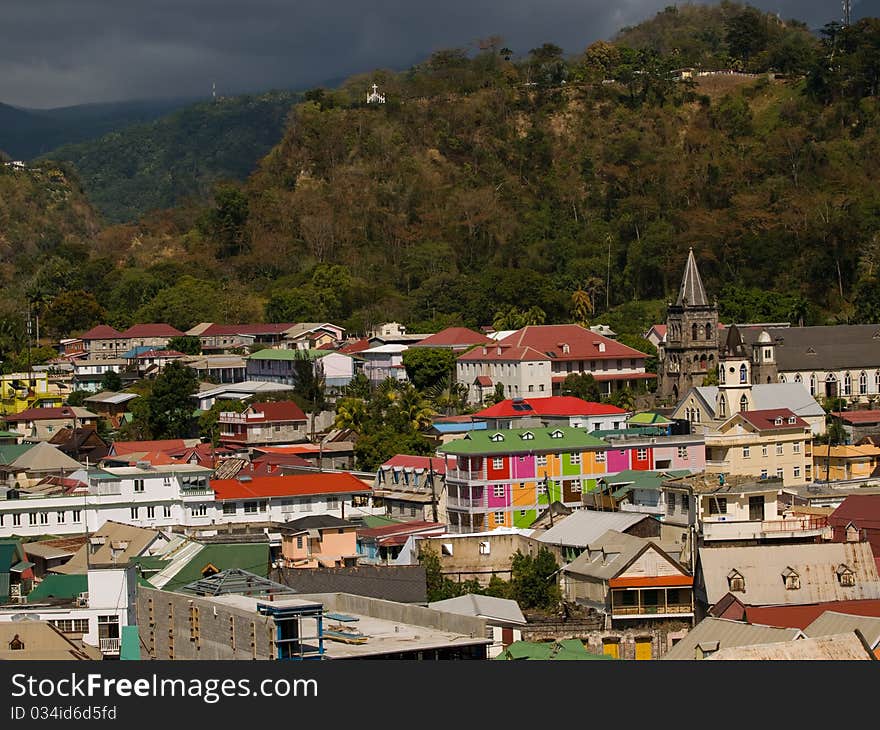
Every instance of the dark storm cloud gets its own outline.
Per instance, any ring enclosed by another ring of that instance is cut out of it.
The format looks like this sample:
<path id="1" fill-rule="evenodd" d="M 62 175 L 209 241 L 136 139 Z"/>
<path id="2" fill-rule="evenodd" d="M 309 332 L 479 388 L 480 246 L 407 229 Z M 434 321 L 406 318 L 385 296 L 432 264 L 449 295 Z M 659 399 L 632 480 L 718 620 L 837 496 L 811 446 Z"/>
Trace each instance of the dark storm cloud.
<path id="1" fill-rule="evenodd" d="M 639 22 L 671 2 L 662 0 L 447 0 L 443 2 L 385 0 L 370 2 L 351 0 L 4 0 L 0 4 L 0 102 L 39 107 L 134 98 L 207 95 L 214 80 L 221 94 L 272 88 L 299 88 L 379 67 L 399 68 L 420 60 L 437 48 L 466 45 L 478 38 L 499 33 L 518 54 L 547 41 L 577 53 L 597 38 L 610 38 L 619 27 Z M 817 26 L 841 15 L 837 0 L 761 0 L 755 4 L 786 17 L 797 17 Z"/>

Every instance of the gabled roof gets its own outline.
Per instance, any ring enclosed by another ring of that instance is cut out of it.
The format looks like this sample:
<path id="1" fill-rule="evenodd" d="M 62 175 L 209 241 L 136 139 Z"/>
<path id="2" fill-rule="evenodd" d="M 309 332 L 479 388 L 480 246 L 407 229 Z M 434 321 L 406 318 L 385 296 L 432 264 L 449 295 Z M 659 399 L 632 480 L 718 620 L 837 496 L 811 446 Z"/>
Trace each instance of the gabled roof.
<path id="1" fill-rule="evenodd" d="M 237 569 L 255 575 L 265 580 L 269 572 L 270 554 L 269 543 L 235 543 L 213 543 L 202 545 L 198 543 L 190 543 L 185 551 L 180 552 L 185 556 L 177 564 L 173 562 L 160 571 L 161 579 L 154 584 L 161 583 L 161 589 L 167 591 L 179 591 L 192 584 L 203 579 L 213 577 L 216 581 L 223 582 L 223 578 L 216 578 L 225 571 Z M 210 571 L 209 565 L 220 572 L 210 576 L 205 574 L 206 568 Z"/>
<path id="2" fill-rule="evenodd" d="M 278 528 L 283 532 L 290 533 L 302 532 L 310 530 L 350 528 L 356 528 L 355 524 L 349 521 L 327 514 L 320 514 L 301 517 L 284 523 L 283 527 Z"/>
<path id="3" fill-rule="evenodd" d="M 272 497 L 290 497 L 332 494 L 366 493 L 372 491 L 366 484 L 348 472 L 324 472 L 311 474 L 271 476 L 259 476 L 243 480 L 236 479 L 212 480 L 209 485 L 215 492 L 218 500 L 242 499 L 256 499 Z"/>
<path id="4" fill-rule="evenodd" d="M 198 444 L 198 440 L 172 439 L 166 440 L 142 441 L 114 441 L 111 445 L 111 454 L 121 456 L 132 453 L 141 453 L 155 451 L 168 451 L 177 449 L 184 450 L 188 445 L 187 441 L 193 441 Z"/>
<path id="5" fill-rule="evenodd" d="M 128 338 L 141 337 L 166 337 L 170 338 L 180 336 L 185 336 L 183 332 L 165 323 L 147 323 L 145 324 L 136 324 L 130 327 L 122 333 L 122 337 Z"/>
<path id="6" fill-rule="evenodd" d="M 143 555 L 148 549 L 162 535 L 159 531 L 107 520 L 101 527 L 94 531 L 90 537 L 91 546 L 96 548 L 90 553 L 90 544 L 83 545 L 68 562 L 50 570 L 54 573 L 69 575 L 86 574 L 89 565 L 126 565 L 130 559 Z"/>
<path id="7" fill-rule="evenodd" d="M 578 639 L 564 639 L 550 642 L 540 642 L 518 641 L 512 643 L 503 650 L 494 660 L 615 660 L 611 656 L 604 654 L 594 654 L 586 650 L 582 641 Z"/>
<path id="8" fill-rule="evenodd" d="M 111 404 L 116 405 L 128 402 L 140 396 L 136 393 L 106 391 L 102 391 L 91 396 L 84 398 L 84 402 L 88 403 L 107 404 Z"/>
<path id="9" fill-rule="evenodd" d="M 800 629 L 779 628 L 711 617 L 706 617 L 673 646 L 662 658 L 666 660 L 695 660 L 698 647 L 723 649 L 731 647 L 746 646 L 792 641 L 801 635 Z"/>
<path id="10" fill-rule="evenodd" d="M 676 304 L 679 306 L 699 306 L 706 307 L 710 305 L 699 273 L 693 252 L 693 248 L 690 248 Z"/>
<path id="11" fill-rule="evenodd" d="M 366 338 L 363 338 L 347 344 L 339 348 L 337 351 L 344 354 L 352 354 L 361 352 L 370 349 L 371 344 L 370 340 Z"/>
<path id="12" fill-rule="evenodd" d="M 740 417 L 760 431 L 782 431 L 792 429 L 804 430 L 810 427 L 808 423 L 796 415 L 788 408 L 742 411 L 736 414 L 732 418 Z"/>
<path id="13" fill-rule="evenodd" d="M 751 394 L 752 404 L 759 410 L 786 408 L 794 412 L 798 417 L 805 418 L 818 416 L 825 417 L 825 411 L 810 394 L 807 388 L 801 383 L 772 383 L 751 385 Z M 680 404 L 694 392 L 702 399 L 709 412 L 714 415 L 718 390 L 718 386 L 697 386 L 685 395 Z"/>
<path id="14" fill-rule="evenodd" d="M 205 327 L 199 326 L 188 331 L 189 334 L 205 337 L 226 335 L 230 336 L 239 335 L 280 335 L 294 327 L 296 323 L 268 323 L 246 324 L 230 324 L 205 323 Z"/>
<path id="15" fill-rule="evenodd" d="M 591 402 L 572 396 L 551 396 L 549 397 L 529 399 L 523 398 L 507 399 L 475 413 L 472 417 L 480 419 L 513 418 L 535 416 L 584 416 L 607 415 L 621 415 L 627 413 L 625 410 L 609 404 Z"/>
<path id="16" fill-rule="evenodd" d="M 860 529 L 880 529 L 880 494 L 865 495 L 853 494 L 846 497 L 828 518 L 828 523 L 833 526 L 845 526 L 851 522 Z"/>
<path id="17" fill-rule="evenodd" d="M 510 625 L 525 625 L 527 622 L 517 602 L 513 600 L 471 593 L 449 599 L 430 602 L 428 608 L 464 615 L 486 618 L 490 623 L 497 622 Z"/>
<path id="18" fill-rule="evenodd" d="M 80 340 L 120 339 L 126 337 L 111 326 L 101 324 L 92 328 L 80 336 Z"/>
<path id="19" fill-rule="evenodd" d="M 880 600 L 868 600 L 834 601 L 802 605 L 782 606 L 754 606 L 746 605 L 744 609 L 746 618 L 750 623 L 759 623 L 768 625 L 804 629 L 828 610 L 852 616 L 863 616 L 880 618 Z"/>
<path id="20" fill-rule="evenodd" d="M 584 548 L 596 541 L 609 531 L 616 531 L 622 533 L 636 524 L 644 520 L 654 520 L 648 515 L 631 512 L 609 512 L 590 510 L 576 510 L 539 536 L 538 540 L 542 543 Z"/>
<path id="21" fill-rule="evenodd" d="M 11 414 L 6 416 L 6 420 L 13 423 L 50 420 L 62 420 L 66 418 L 74 419 L 97 419 L 98 415 L 84 408 L 68 406 L 63 406 L 59 407 L 37 408 L 29 408 L 16 414 Z"/>
<path id="22" fill-rule="evenodd" d="M 856 629 L 859 629 L 871 647 L 876 648 L 880 642 L 880 617 L 860 616 L 830 610 L 825 612 L 804 629 L 805 635 L 812 638 L 852 632 Z"/>
<path id="23" fill-rule="evenodd" d="M 779 660 L 800 661 L 810 660 L 841 661 L 859 660 L 870 661 L 876 659 L 853 631 L 848 633 L 812 638 L 806 638 L 761 645 L 731 647 L 722 649 L 705 658 L 717 661 L 731 660 L 738 661 L 775 661 Z"/>
<path id="24" fill-rule="evenodd" d="M 252 413 L 257 414 L 262 414 L 263 420 L 268 422 L 301 421 L 306 421 L 306 416 L 300 407 L 294 401 L 277 401 L 275 402 L 255 403 L 249 406 L 247 410 Z"/>
<path id="25" fill-rule="evenodd" d="M 408 521 L 408 522 L 389 524 L 371 528 L 359 528 L 357 532 L 358 539 L 371 538 L 379 539 L 392 537 L 392 536 L 428 533 L 432 535 L 445 533 L 446 524 L 419 520 Z"/>
<path id="26" fill-rule="evenodd" d="M 523 453 L 543 451 L 575 451 L 583 449 L 600 448 L 608 446 L 606 442 L 590 434 L 583 429 L 574 427 L 543 427 L 512 429 L 490 429 L 470 432 L 463 437 L 442 446 L 438 450 L 443 453 L 461 455 L 474 454 Z"/>
<path id="27" fill-rule="evenodd" d="M 817 544 L 775 545 L 701 548 L 699 558 L 708 604 L 714 604 L 729 592 L 728 575 L 735 569 L 745 579 L 745 592 L 734 594 L 744 603 L 754 606 L 807 604 L 841 600 L 880 599 L 880 578 L 869 543 L 823 543 Z M 855 586 L 841 585 L 836 572 L 841 565 L 845 565 L 855 573 Z M 794 571 L 799 577 L 800 588 L 788 589 L 782 576 L 787 571 Z"/>
<path id="28" fill-rule="evenodd" d="M 640 555 L 648 549 L 652 549 L 668 560 L 669 564 L 675 567 L 681 575 L 685 575 L 685 569 L 662 550 L 656 542 L 608 529 L 600 538 L 591 542 L 586 550 L 578 558 L 561 568 L 565 572 L 605 581 L 615 578 L 622 572 Z M 675 576 L 665 576 L 672 582 Z"/>
<path id="29" fill-rule="evenodd" d="M 450 327 L 429 336 L 412 345 L 414 347 L 441 347 L 462 348 L 482 344 L 491 344 L 495 341 L 486 336 L 464 327 Z"/>
<path id="30" fill-rule="evenodd" d="M 422 470 L 426 473 L 432 469 L 437 475 L 444 475 L 446 472 L 446 460 L 441 457 L 420 456 L 401 454 L 397 454 L 380 465 L 379 469 L 399 469 Z M 455 461 L 453 457 L 452 464 L 454 465 Z"/>
<path id="31" fill-rule="evenodd" d="M 61 471 L 72 472 L 82 468 L 81 464 L 65 454 L 56 447 L 46 442 L 39 442 L 30 449 L 15 459 L 11 465 L 12 469 L 28 472 L 48 472 Z"/>
<path id="32" fill-rule="evenodd" d="M 834 416 L 838 418 L 845 423 L 856 425 L 868 425 L 880 423 L 880 410 L 856 410 L 852 411 L 834 412 Z"/>

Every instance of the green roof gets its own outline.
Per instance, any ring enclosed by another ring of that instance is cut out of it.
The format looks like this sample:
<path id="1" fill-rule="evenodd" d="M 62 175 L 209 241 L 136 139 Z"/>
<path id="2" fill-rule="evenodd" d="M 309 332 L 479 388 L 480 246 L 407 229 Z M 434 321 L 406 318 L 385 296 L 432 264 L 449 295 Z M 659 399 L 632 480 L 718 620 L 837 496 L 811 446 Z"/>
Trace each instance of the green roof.
<path id="1" fill-rule="evenodd" d="M 366 528 L 371 528 L 382 527 L 395 524 L 400 524 L 400 521 L 383 515 L 365 515 L 362 519 L 363 526 Z"/>
<path id="2" fill-rule="evenodd" d="M 137 565 L 145 572 L 158 572 L 172 561 L 153 556 L 138 556 L 131 559 L 129 562 Z"/>
<path id="3" fill-rule="evenodd" d="M 16 540 L 7 540 L 0 543 L 0 572 L 7 573 L 13 565 L 19 561 L 19 547 L 20 543 Z"/>
<path id="4" fill-rule="evenodd" d="M 25 453 L 35 446 L 35 444 L 10 444 L 0 445 L 0 463 L 6 464 L 10 464 Z"/>
<path id="5" fill-rule="evenodd" d="M 166 591 L 176 591 L 193 582 L 205 577 L 202 572 L 206 566 L 211 565 L 219 571 L 235 568 L 243 569 L 262 577 L 268 577 L 270 554 L 268 543 L 246 544 L 237 543 L 233 544 L 218 543 L 207 545 L 200 551 L 162 588 Z"/>
<path id="6" fill-rule="evenodd" d="M 30 603 L 37 603 L 50 598 L 75 599 L 80 593 L 88 592 L 88 575 L 80 574 L 69 575 L 59 574 L 48 574 L 28 595 L 26 600 Z"/>
<path id="7" fill-rule="evenodd" d="M 662 484 L 670 477 L 686 476 L 690 474 L 689 470 L 650 471 L 640 470 L 625 470 L 616 474 L 602 477 L 597 480 L 607 485 L 623 485 L 621 489 L 616 490 L 612 496 L 618 498 L 632 489 L 638 489 L 659 490 Z"/>
<path id="8" fill-rule="evenodd" d="M 122 626 L 121 635 L 120 660 L 140 660 L 141 658 L 139 633 L 137 625 Z"/>
<path id="9" fill-rule="evenodd" d="M 265 360 L 295 360 L 301 357 L 305 354 L 309 359 L 317 359 L 328 354 L 333 351 L 326 350 L 308 349 L 303 350 L 293 349 L 271 349 L 267 348 L 256 352 L 248 356 L 248 359 Z"/>
<path id="10" fill-rule="evenodd" d="M 607 655 L 591 653 L 585 650 L 582 642 L 578 639 L 569 639 L 552 642 L 537 642 L 517 641 L 509 645 L 499 656 L 495 657 L 496 660 L 606 660 L 614 658 Z"/>
<path id="11" fill-rule="evenodd" d="M 531 428 L 477 431 L 470 432 L 463 437 L 440 447 L 441 452 L 455 455 L 509 453 L 517 453 L 537 451 L 569 451 L 573 450 L 608 447 L 607 443 L 583 429 L 574 427 L 538 427 Z M 551 434 L 562 434 L 555 437 Z M 531 439 L 525 436 L 531 434 Z"/>
<path id="12" fill-rule="evenodd" d="M 628 419 L 628 423 L 651 425 L 662 424 L 671 424 L 673 421 L 657 413 L 649 412 L 642 413 L 639 413 Z"/>

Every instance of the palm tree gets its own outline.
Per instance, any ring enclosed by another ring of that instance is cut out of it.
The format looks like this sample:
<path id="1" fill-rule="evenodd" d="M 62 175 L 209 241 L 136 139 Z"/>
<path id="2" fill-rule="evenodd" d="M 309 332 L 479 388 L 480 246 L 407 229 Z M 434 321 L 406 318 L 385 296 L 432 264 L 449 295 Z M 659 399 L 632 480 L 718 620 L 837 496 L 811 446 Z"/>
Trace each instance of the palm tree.
<path id="1" fill-rule="evenodd" d="M 447 376 L 431 387 L 426 392 L 428 399 L 436 410 L 447 415 L 454 415 L 459 413 L 467 406 L 468 387 L 462 383 L 455 382 L 453 378 Z"/>
<path id="2" fill-rule="evenodd" d="M 334 423 L 334 427 L 341 430 L 350 429 L 360 433 L 368 418 L 367 406 L 365 401 L 358 398 L 349 397 L 340 399 L 337 404 L 337 411 Z"/>
<path id="3" fill-rule="evenodd" d="M 436 413 L 427 399 L 411 384 L 408 384 L 400 390 L 395 401 L 395 407 L 406 423 L 415 431 L 420 431 L 429 427 Z"/>

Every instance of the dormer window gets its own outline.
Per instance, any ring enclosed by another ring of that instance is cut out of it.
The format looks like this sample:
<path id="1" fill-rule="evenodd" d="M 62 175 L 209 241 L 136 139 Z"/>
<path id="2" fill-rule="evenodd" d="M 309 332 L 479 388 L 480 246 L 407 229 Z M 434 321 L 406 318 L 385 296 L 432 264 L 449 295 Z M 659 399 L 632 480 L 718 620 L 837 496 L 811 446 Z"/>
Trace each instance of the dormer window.
<path id="1" fill-rule="evenodd" d="M 788 417 L 788 424 L 792 424 L 790 425 L 796 424 L 796 417 L 792 416 Z"/>
<path id="2" fill-rule="evenodd" d="M 774 421 L 774 425 L 779 426 L 783 425 L 783 420 L 781 417 L 777 417 Z"/>
<path id="3" fill-rule="evenodd" d="M 532 440 L 535 438 L 533 433 L 531 432 L 526 432 L 522 434 L 521 434 L 520 438 L 523 440 Z"/>
<path id="4" fill-rule="evenodd" d="M 499 433 L 495 433 L 490 437 L 490 441 L 495 442 L 500 442 L 504 440 L 504 438 L 503 434 Z"/>
<path id="5" fill-rule="evenodd" d="M 567 343 L 563 343 L 562 345 L 561 343 L 561 349 L 563 354 L 569 354 L 570 352 L 570 347 Z"/>
<path id="6" fill-rule="evenodd" d="M 745 592 L 745 580 L 741 573 L 736 570 L 731 570 L 727 577 L 729 589 L 732 592 Z"/>
<path id="7" fill-rule="evenodd" d="M 845 564 L 841 564 L 836 570 L 836 574 L 840 585 L 844 587 L 855 587 L 856 582 L 854 571 Z"/>
<path id="8" fill-rule="evenodd" d="M 24 642 L 20 639 L 17 633 L 13 638 L 8 645 L 10 651 L 23 651 L 25 648 Z"/>
<path id="9" fill-rule="evenodd" d="M 860 538 L 860 531 L 853 523 L 849 523 L 846 527 L 846 537 L 845 535 L 846 542 L 859 542 Z"/>
<path id="10" fill-rule="evenodd" d="M 554 439 L 559 439 L 564 437 L 564 433 L 560 430 L 556 430 L 552 432 L 551 431 L 550 437 Z"/>
<path id="11" fill-rule="evenodd" d="M 800 589 L 800 578 L 798 573 L 793 569 L 788 567 L 783 571 L 782 576 L 786 590 L 795 590 Z"/>

